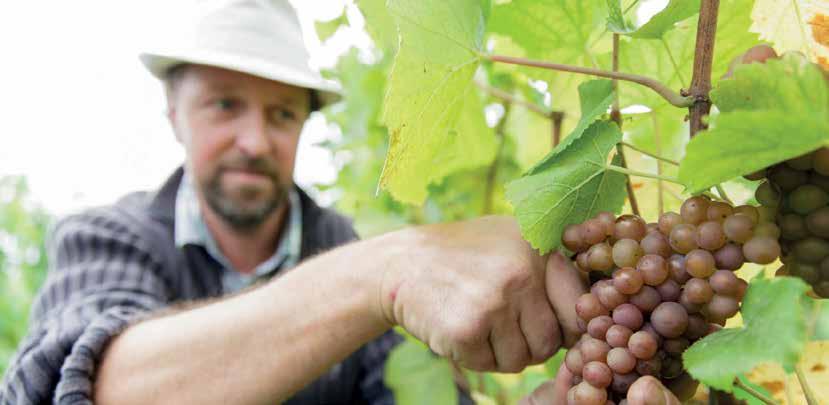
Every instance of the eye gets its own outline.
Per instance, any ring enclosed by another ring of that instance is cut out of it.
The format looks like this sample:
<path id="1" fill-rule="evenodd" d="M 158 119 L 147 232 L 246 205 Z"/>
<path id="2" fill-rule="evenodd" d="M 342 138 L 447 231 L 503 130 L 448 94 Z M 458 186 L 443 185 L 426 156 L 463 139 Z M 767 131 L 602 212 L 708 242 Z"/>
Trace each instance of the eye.
<path id="1" fill-rule="evenodd" d="M 288 109 L 282 108 L 278 108 L 273 111 L 272 116 L 274 121 L 278 122 L 295 121 L 296 119 L 296 113 Z"/>
<path id="2" fill-rule="evenodd" d="M 214 106 L 218 109 L 222 111 L 231 111 L 237 108 L 239 105 L 239 101 L 234 99 L 225 97 L 226 98 L 220 98 L 214 101 Z"/>

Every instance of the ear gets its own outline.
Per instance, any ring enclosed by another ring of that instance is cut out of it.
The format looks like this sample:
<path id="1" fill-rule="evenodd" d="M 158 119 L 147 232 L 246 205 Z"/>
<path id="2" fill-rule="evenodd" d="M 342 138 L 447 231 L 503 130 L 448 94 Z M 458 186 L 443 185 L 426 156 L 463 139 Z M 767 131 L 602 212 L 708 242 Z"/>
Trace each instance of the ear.
<path id="1" fill-rule="evenodd" d="M 181 144 L 183 144 L 183 140 L 178 127 L 177 118 L 178 111 L 175 104 L 174 99 L 174 94 L 168 89 L 165 93 L 166 97 L 167 107 L 165 114 L 177 141 Z"/>

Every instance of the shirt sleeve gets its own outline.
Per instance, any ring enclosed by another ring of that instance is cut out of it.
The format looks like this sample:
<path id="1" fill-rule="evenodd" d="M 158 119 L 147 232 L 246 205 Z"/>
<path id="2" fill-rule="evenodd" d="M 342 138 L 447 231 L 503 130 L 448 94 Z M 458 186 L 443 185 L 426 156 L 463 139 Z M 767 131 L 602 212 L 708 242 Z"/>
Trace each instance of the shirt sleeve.
<path id="1" fill-rule="evenodd" d="M 49 247 L 49 272 L 35 299 L 31 313 L 29 330 L 11 361 L 0 386 L 0 405 L 23 404 L 92 404 L 92 387 L 96 366 L 107 343 L 131 323 L 135 322 L 167 304 L 170 288 L 161 275 L 161 264 L 153 256 L 150 249 L 133 233 L 115 219 L 102 216 L 78 215 L 63 221 L 54 229 Z"/>
<path id="2" fill-rule="evenodd" d="M 393 393 L 384 383 L 384 369 L 385 363 L 392 349 L 405 339 L 391 329 L 380 337 L 368 343 L 362 350 L 360 388 L 362 403 L 373 405 L 395 405 Z M 458 404 L 463 405 L 474 405 L 474 401 L 465 391 L 458 387 Z"/>

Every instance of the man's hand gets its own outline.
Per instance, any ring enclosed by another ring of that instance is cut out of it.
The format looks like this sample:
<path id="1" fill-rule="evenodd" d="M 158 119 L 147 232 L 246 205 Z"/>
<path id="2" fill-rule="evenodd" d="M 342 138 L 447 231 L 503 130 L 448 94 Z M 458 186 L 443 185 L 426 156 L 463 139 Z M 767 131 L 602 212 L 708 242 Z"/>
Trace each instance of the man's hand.
<path id="1" fill-rule="evenodd" d="M 433 351 L 454 360 L 462 366 L 476 370 L 517 372 L 529 365 L 543 362 L 563 345 L 571 346 L 577 339 L 579 334 L 574 304 L 585 288 L 576 268 L 558 253 L 545 257 L 538 255 L 522 237 L 513 218 L 487 217 L 461 223 L 434 225 L 400 231 L 408 250 L 400 255 L 404 265 L 392 265 L 385 276 L 381 292 L 381 307 L 390 323 L 399 325 L 430 346 Z"/>

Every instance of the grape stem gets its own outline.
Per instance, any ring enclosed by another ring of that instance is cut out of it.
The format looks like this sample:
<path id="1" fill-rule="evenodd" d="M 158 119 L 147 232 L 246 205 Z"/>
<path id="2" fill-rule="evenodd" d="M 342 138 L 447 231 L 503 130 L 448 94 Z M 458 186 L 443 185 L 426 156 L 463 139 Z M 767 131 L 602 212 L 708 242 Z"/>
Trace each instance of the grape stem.
<path id="1" fill-rule="evenodd" d="M 818 405 L 819 403 L 816 398 L 815 394 L 812 390 L 806 379 L 806 377 L 802 369 L 802 368 L 799 364 L 795 366 L 795 371 L 798 381 L 802 388 L 807 401 L 807 405 Z"/>
<path id="2" fill-rule="evenodd" d="M 724 189 L 721 184 L 717 184 L 715 187 L 720 198 L 731 205 L 733 205 L 733 203 L 727 195 Z"/>
<path id="3" fill-rule="evenodd" d="M 605 169 L 625 174 L 632 176 L 649 178 L 659 180 L 670 182 L 676 184 L 682 185 L 683 183 L 676 179 L 664 176 L 651 173 L 637 171 L 622 167 L 608 164 L 604 165 Z"/>
<path id="4" fill-rule="evenodd" d="M 642 154 L 661 161 L 677 166 L 679 166 L 679 162 L 668 158 L 663 157 L 658 155 L 644 150 L 629 143 L 625 142 L 620 142 L 620 144 L 626 147 Z"/>
<path id="5" fill-rule="evenodd" d="M 547 111 L 536 104 L 517 97 L 510 93 L 501 89 L 476 81 L 475 84 L 486 93 L 501 100 L 515 105 L 519 105 L 542 116 L 549 118 L 556 111 Z"/>
<path id="6" fill-rule="evenodd" d="M 541 68 L 545 69 L 590 75 L 633 82 L 643 85 L 653 90 L 671 104 L 677 107 L 684 108 L 692 106 L 696 98 L 682 95 L 672 90 L 664 84 L 650 77 L 628 73 L 619 72 L 615 72 L 592 68 L 533 60 L 525 58 L 498 55 L 482 55 L 490 61 Z"/>
<path id="7" fill-rule="evenodd" d="M 760 401 L 768 405 L 780 405 L 777 401 L 768 397 L 762 393 L 742 382 L 739 378 L 735 378 L 734 382 L 734 386 L 739 388 L 748 393 L 756 398 Z"/>

